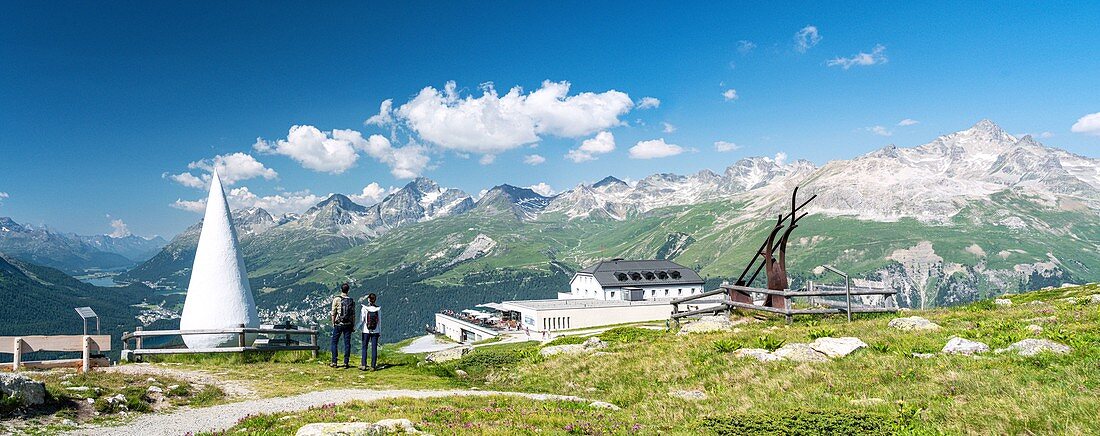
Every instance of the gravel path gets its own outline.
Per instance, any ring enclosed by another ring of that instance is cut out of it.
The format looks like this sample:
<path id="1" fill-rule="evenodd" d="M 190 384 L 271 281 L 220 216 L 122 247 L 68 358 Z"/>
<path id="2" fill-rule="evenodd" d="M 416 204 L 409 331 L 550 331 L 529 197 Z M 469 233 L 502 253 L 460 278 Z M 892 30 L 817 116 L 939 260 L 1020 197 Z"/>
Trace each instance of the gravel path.
<path id="1" fill-rule="evenodd" d="M 458 390 L 384 390 L 344 389 L 312 392 L 294 396 L 244 401 L 196 409 L 182 408 L 172 413 L 143 415 L 132 422 L 121 426 L 80 429 L 69 433 L 73 435 L 112 435 L 123 434 L 146 435 L 182 435 L 192 432 L 209 432 L 227 429 L 248 415 L 299 411 L 326 404 L 343 403 L 356 400 L 369 401 L 396 398 L 434 398 L 454 396 L 492 396 L 496 395 L 513 396 L 542 401 L 590 401 L 574 396 L 488 391 Z"/>
<path id="2" fill-rule="evenodd" d="M 217 386 L 228 396 L 232 398 L 257 398 L 256 392 L 245 382 L 234 380 L 226 380 L 219 374 L 203 371 L 178 369 L 163 365 L 155 365 L 147 363 L 138 363 L 101 368 L 96 371 L 138 375 L 163 376 L 171 377 L 186 381 L 198 387 L 209 385 Z"/>

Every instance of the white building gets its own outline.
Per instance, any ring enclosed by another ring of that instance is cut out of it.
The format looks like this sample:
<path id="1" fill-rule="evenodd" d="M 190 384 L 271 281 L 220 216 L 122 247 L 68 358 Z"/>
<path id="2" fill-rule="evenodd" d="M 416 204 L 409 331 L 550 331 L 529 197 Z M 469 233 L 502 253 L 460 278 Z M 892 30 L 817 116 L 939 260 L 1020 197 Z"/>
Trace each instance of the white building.
<path id="1" fill-rule="evenodd" d="M 672 312 L 671 299 L 703 293 L 704 281 L 695 271 L 667 260 L 649 260 L 633 261 L 614 259 L 602 262 L 577 272 L 570 282 L 570 292 L 558 294 L 558 299 L 508 301 L 478 305 L 496 311 L 497 328 L 488 327 L 483 320 L 485 316 L 473 316 L 467 311 L 453 315 L 437 314 L 435 331 L 461 342 L 472 342 L 504 333 L 509 330 L 541 338 L 565 331 L 587 329 L 611 325 L 667 320 Z M 714 301 L 697 300 L 684 307 L 688 310 L 714 305 Z"/>

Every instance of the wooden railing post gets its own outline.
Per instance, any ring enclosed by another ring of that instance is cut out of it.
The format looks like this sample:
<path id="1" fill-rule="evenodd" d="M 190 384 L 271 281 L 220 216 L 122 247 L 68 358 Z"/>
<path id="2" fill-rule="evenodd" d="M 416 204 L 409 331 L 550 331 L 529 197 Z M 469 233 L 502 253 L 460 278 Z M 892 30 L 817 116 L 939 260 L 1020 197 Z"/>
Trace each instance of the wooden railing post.
<path id="1" fill-rule="evenodd" d="M 12 364 L 13 372 L 17 372 L 20 371 L 22 364 L 22 359 L 23 341 L 21 337 L 14 338 L 13 351 L 13 362 Z"/>
<path id="2" fill-rule="evenodd" d="M 319 326 L 314 324 L 311 328 L 312 332 L 309 336 L 310 336 L 310 344 L 312 348 L 311 353 L 313 359 L 316 360 L 318 357 L 318 334 Z"/>
<path id="3" fill-rule="evenodd" d="M 81 372 L 86 374 L 91 368 L 91 345 L 92 339 L 89 335 L 82 336 L 82 363 Z"/>
<path id="4" fill-rule="evenodd" d="M 243 330 L 245 328 L 245 324 L 241 323 L 243 324 L 238 324 L 238 328 L 243 329 L 238 334 L 238 346 L 242 348 L 246 346 L 246 338 L 245 333 Z"/>
<path id="5" fill-rule="evenodd" d="M 144 348 L 143 345 L 143 338 L 144 337 L 139 334 L 143 331 L 143 327 L 139 326 L 137 326 L 135 332 L 137 335 L 135 338 L 136 346 L 135 350 L 141 350 Z"/>

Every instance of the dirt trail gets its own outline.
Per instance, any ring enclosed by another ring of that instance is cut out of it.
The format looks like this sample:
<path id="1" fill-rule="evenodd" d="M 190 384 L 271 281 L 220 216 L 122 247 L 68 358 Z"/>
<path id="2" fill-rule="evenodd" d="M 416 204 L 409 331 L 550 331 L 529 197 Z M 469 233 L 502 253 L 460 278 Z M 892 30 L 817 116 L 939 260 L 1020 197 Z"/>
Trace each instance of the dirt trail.
<path id="1" fill-rule="evenodd" d="M 351 401 L 371 401 L 396 398 L 434 398 L 454 396 L 514 396 L 540 401 L 590 401 L 578 397 L 557 395 L 508 392 L 461 390 L 390 390 L 341 389 L 311 392 L 294 396 L 251 400 L 202 408 L 183 408 L 171 413 L 143 415 L 132 422 L 121 426 L 80 429 L 69 433 L 73 435 L 107 435 L 126 434 L 149 435 L 183 435 L 188 433 L 209 432 L 223 430 L 233 426 L 241 419 L 249 415 L 299 411 L 328 404 L 339 404 Z"/>
<path id="2" fill-rule="evenodd" d="M 153 377 L 162 376 L 171 377 L 185 381 L 200 388 L 204 386 L 211 385 L 218 387 L 230 398 L 241 398 L 245 399 L 258 397 L 257 393 L 247 382 L 236 380 L 226 380 L 218 374 L 205 371 L 177 369 L 163 364 L 155 365 L 145 363 L 143 364 L 128 364 L 97 369 L 97 371 L 139 375 L 148 375 Z"/>

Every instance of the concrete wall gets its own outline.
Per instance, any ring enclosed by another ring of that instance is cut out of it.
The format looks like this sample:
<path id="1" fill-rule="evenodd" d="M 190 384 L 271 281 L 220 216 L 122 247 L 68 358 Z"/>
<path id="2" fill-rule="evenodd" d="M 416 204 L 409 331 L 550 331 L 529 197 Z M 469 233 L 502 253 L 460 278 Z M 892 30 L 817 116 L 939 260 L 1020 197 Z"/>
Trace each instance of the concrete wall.
<path id="1" fill-rule="evenodd" d="M 436 332 L 444 335 L 458 342 L 474 342 L 497 336 L 495 331 L 453 318 L 449 316 L 437 313 L 435 316 L 435 328 Z M 463 330 L 468 332 L 466 340 L 464 341 L 462 335 Z"/>
<path id="2" fill-rule="evenodd" d="M 556 309 L 538 310 L 520 309 L 524 321 L 524 325 L 534 332 L 570 330 L 626 323 L 665 320 L 669 318 L 671 311 L 671 305 L 659 304 L 655 305 L 640 305 L 616 307 L 599 307 Z"/>

